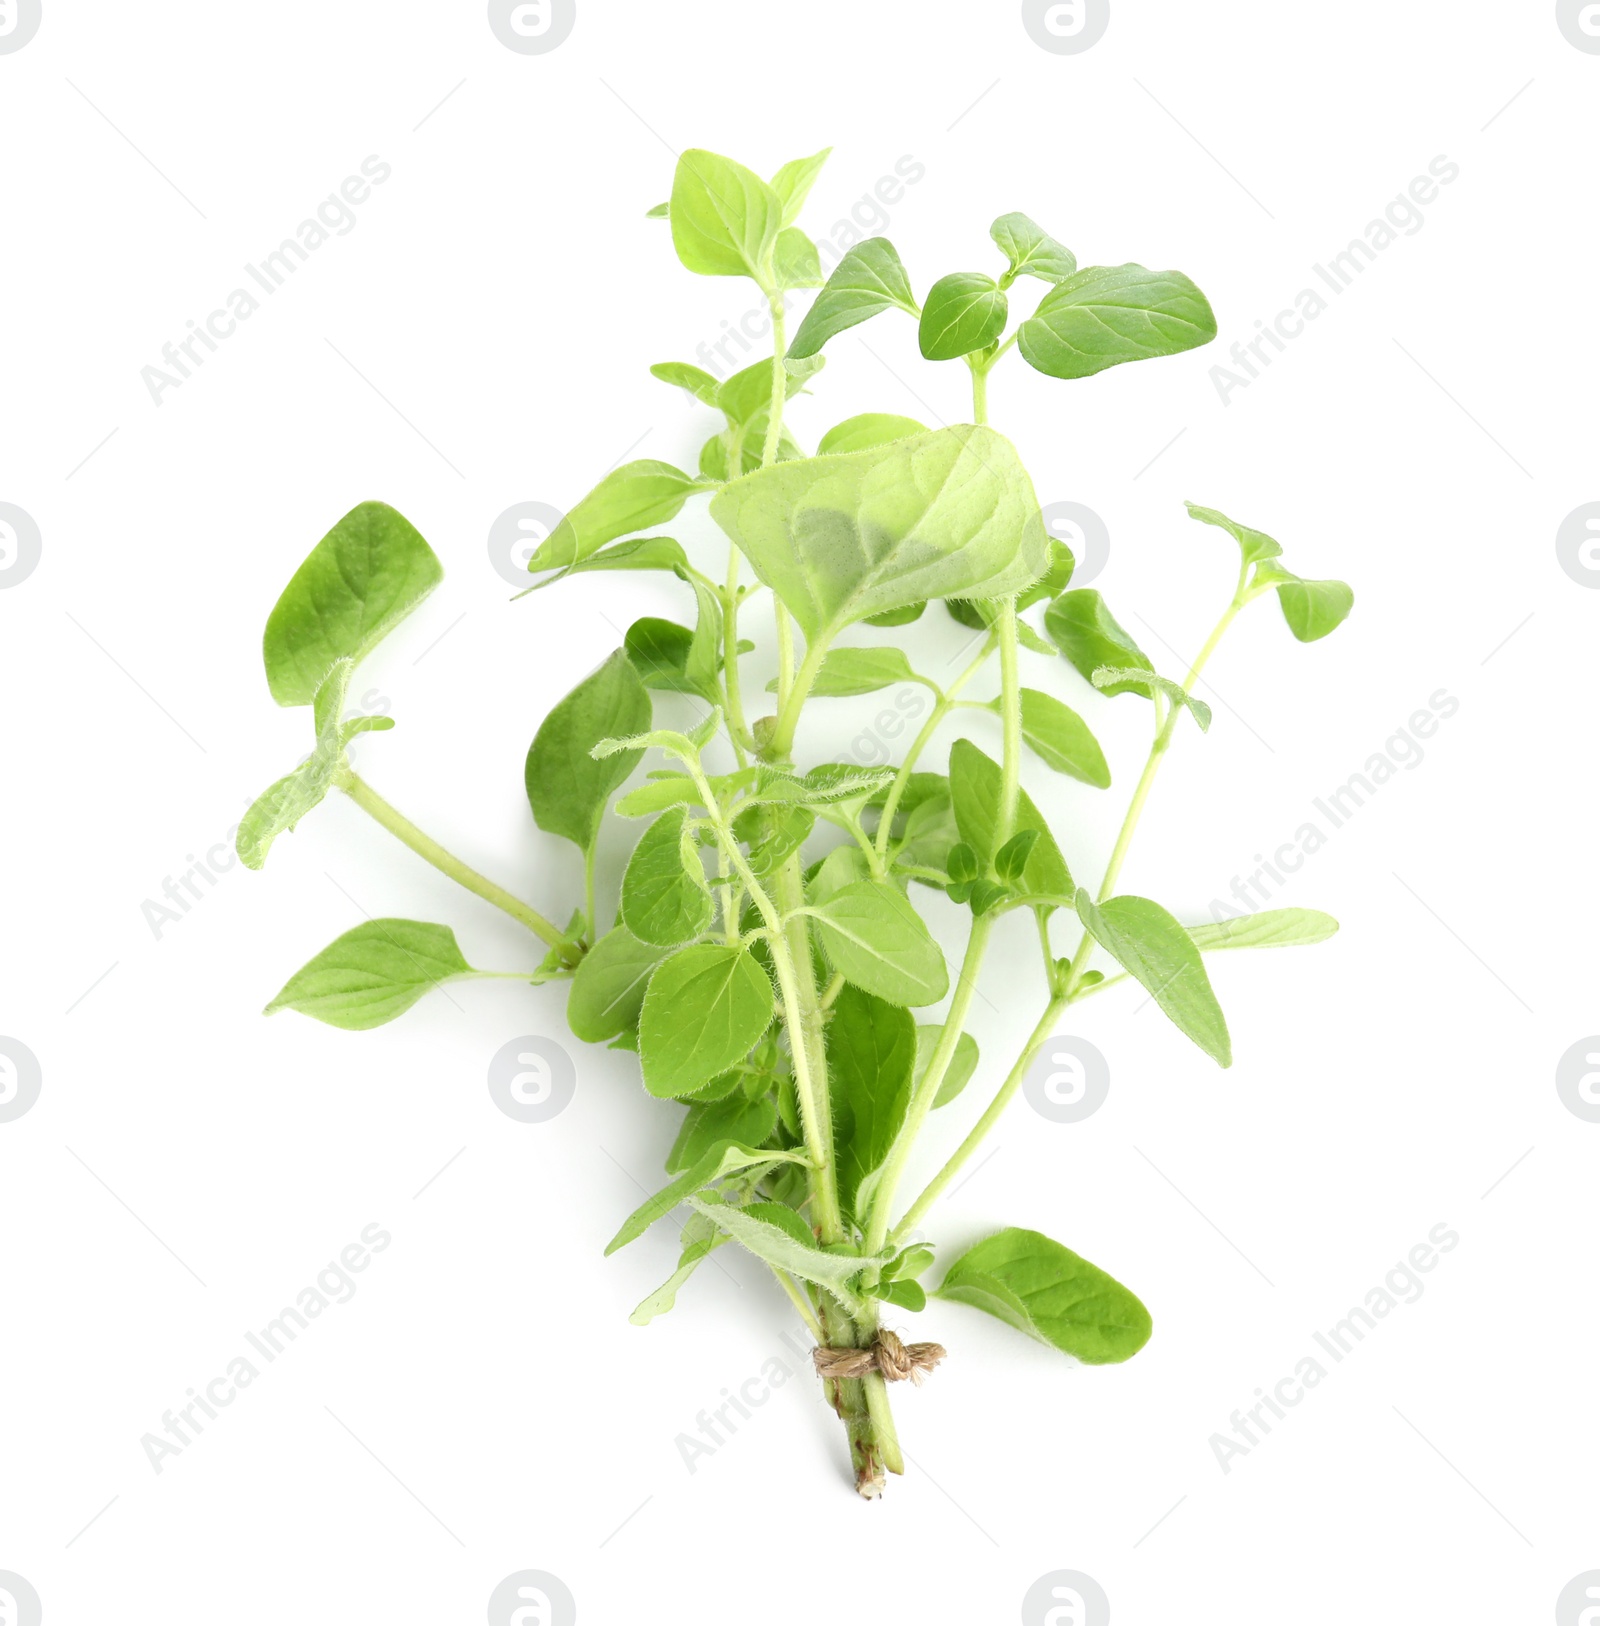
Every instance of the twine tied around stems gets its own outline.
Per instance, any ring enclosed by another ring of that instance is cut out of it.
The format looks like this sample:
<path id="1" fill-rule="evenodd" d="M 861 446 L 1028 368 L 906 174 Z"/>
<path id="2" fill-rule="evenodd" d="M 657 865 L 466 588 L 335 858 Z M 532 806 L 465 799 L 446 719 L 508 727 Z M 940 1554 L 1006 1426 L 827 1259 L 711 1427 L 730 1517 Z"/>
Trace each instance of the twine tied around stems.
<path id="1" fill-rule="evenodd" d="M 817 1347 L 813 1351 L 813 1362 L 818 1375 L 826 1379 L 856 1379 L 876 1370 L 888 1381 L 910 1380 L 916 1386 L 947 1356 L 943 1345 L 928 1342 L 906 1345 L 891 1330 L 878 1329 L 872 1344 L 864 1348 Z"/>

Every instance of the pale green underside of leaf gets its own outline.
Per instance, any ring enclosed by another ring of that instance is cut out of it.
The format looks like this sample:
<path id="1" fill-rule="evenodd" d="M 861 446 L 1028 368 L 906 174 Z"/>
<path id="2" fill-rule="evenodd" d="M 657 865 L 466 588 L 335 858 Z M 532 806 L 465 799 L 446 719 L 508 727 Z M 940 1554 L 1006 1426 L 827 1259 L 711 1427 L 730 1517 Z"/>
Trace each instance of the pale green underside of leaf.
<path id="1" fill-rule="evenodd" d="M 818 455 L 835 455 L 866 450 L 928 432 L 926 425 L 908 417 L 890 414 L 867 413 L 854 416 L 836 425 L 824 435 L 818 445 Z"/>
<path id="2" fill-rule="evenodd" d="M 984 427 L 962 426 L 891 442 L 862 452 L 798 460 L 758 471 L 724 487 L 711 504 L 712 515 L 795 616 L 811 642 L 828 643 L 846 624 L 932 598 L 956 595 L 999 597 L 1022 590 L 1049 568 L 1048 539 L 1030 480 L 1009 440 Z"/>
<path id="3" fill-rule="evenodd" d="M 775 1150 L 758 1150 L 738 1143 L 725 1143 L 713 1148 L 661 1190 L 650 1197 L 627 1218 L 604 1250 L 608 1256 L 639 1237 L 652 1225 L 675 1209 L 692 1193 L 713 1185 L 730 1174 L 759 1166 L 773 1166 L 785 1162 L 805 1164 L 806 1160 L 802 1154 Z"/>
<path id="4" fill-rule="evenodd" d="M 747 1213 L 736 1207 L 691 1194 L 686 1201 L 754 1255 L 779 1269 L 826 1287 L 849 1308 L 860 1302 L 845 1284 L 864 1267 L 862 1258 L 827 1253 L 814 1244 L 808 1246 L 784 1227 Z"/>
<path id="5" fill-rule="evenodd" d="M 613 540 L 666 523 L 678 514 L 689 497 L 712 486 L 658 460 L 636 460 L 611 471 L 562 518 L 529 559 L 528 568 L 531 573 L 572 569 Z"/>
<path id="6" fill-rule="evenodd" d="M 683 264 L 691 271 L 705 275 L 744 275 L 759 280 L 766 269 L 783 219 L 784 207 L 776 190 L 738 162 L 704 150 L 689 149 L 680 156 L 668 212 L 675 248 Z"/>
<path id="7" fill-rule="evenodd" d="M 850 249 L 835 268 L 799 327 L 788 353 L 793 359 L 815 355 L 827 342 L 840 333 L 891 308 L 899 308 L 915 318 L 921 316 L 903 266 L 894 247 L 886 238 L 871 238 Z"/>
<path id="8" fill-rule="evenodd" d="M 667 1280 L 643 1300 L 628 1317 L 631 1324 L 643 1326 L 675 1308 L 677 1294 L 704 1259 L 718 1247 L 729 1244 L 732 1239 L 717 1231 L 713 1224 L 701 1214 L 693 1214 L 683 1230 L 683 1244 L 678 1266 Z"/>
<path id="9" fill-rule="evenodd" d="M 908 898 L 891 884 L 868 880 L 845 887 L 821 905 L 813 921 L 817 937 L 834 970 L 851 983 L 895 1005 L 918 1006 L 934 1003 L 948 991 L 948 974 L 942 952 Z"/>
<path id="10" fill-rule="evenodd" d="M 1010 1227 L 975 1245 L 951 1266 L 936 1296 L 974 1306 L 1086 1365 L 1110 1364 L 1127 1360 L 1144 1346 L 1152 1332 L 1150 1314 L 1136 1296 L 1105 1272 L 1039 1232 Z"/>
<path id="11" fill-rule="evenodd" d="M 343 934 L 291 977 L 265 1010 L 293 1009 L 344 1030 L 367 1030 L 388 1022 L 405 1012 L 431 989 L 453 977 L 474 974 L 449 927 L 403 919 L 372 920 Z"/>
<path id="12" fill-rule="evenodd" d="M 1312 909 L 1289 908 L 1263 911 L 1251 916 L 1187 927 L 1188 934 L 1197 947 L 1206 953 L 1230 949 L 1285 947 L 1317 944 L 1331 938 L 1339 929 L 1339 922 L 1328 914 Z"/>

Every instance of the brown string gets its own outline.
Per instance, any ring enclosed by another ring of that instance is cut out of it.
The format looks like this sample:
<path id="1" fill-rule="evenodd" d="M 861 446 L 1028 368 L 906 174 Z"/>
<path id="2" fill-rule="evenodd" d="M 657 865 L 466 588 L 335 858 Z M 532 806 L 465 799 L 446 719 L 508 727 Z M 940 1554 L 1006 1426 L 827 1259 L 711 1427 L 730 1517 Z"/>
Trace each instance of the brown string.
<path id="1" fill-rule="evenodd" d="M 946 1356 L 946 1348 L 936 1343 L 905 1344 L 889 1329 L 879 1329 L 872 1345 L 865 1348 L 841 1348 L 819 1347 L 812 1351 L 816 1372 L 825 1379 L 854 1379 L 876 1370 L 888 1381 L 910 1380 L 917 1386 Z"/>

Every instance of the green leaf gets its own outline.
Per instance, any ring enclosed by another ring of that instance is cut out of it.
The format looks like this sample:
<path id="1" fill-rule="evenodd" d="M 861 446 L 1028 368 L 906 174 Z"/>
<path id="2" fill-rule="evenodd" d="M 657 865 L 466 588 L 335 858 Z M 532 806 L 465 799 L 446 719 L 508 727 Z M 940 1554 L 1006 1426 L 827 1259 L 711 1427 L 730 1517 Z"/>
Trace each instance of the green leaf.
<path id="1" fill-rule="evenodd" d="M 1340 930 L 1337 920 L 1324 912 L 1302 908 L 1263 911 L 1251 916 L 1187 927 L 1190 938 L 1203 953 L 1229 949 L 1264 948 L 1310 945 L 1324 941 Z"/>
<path id="2" fill-rule="evenodd" d="M 840 260 L 802 322 L 787 354 L 793 359 L 815 355 L 834 336 L 884 311 L 896 307 L 915 317 L 921 316 L 902 263 L 892 244 L 886 238 L 871 238 L 849 250 Z"/>
<path id="3" fill-rule="evenodd" d="M 439 560 L 415 528 L 395 510 L 380 502 L 365 502 L 348 512 L 310 553 L 290 581 L 267 620 L 263 648 L 266 673 L 272 696 L 282 706 L 310 705 L 333 665 L 344 657 L 358 663 L 436 587 L 444 575 Z"/>
<path id="4" fill-rule="evenodd" d="M 807 900 L 813 904 L 821 904 L 846 887 L 869 878 L 869 868 L 865 855 L 858 844 L 850 842 L 833 849 L 809 874 L 807 885 Z"/>
<path id="5" fill-rule="evenodd" d="M 867 881 L 843 888 L 817 907 L 814 923 L 818 939 L 834 970 L 852 984 L 894 1005 L 917 1006 L 934 1003 L 948 991 L 948 975 L 943 955 L 913 905 L 898 888 L 885 882 Z"/>
<path id="6" fill-rule="evenodd" d="M 266 1008 L 266 1014 L 292 1008 L 342 1030 L 367 1030 L 384 1024 L 403 1014 L 428 991 L 451 978 L 474 974 L 449 927 L 402 919 L 374 919 L 343 934 L 292 976 Z"/>
<path id="7" fill-rule="evenodd" d="M 627 540 L 605 548 L 535 583 L 534 590 L 545 588 L 572 575 L 600 571 L 629 570 L 664 570 L 685 576 L 688 566 L 687 558 L 680 544 L 670 537 L 656 536 Z"/>
<path id="8" fill-rule="evenodd" d="M 534 818 L 542 830 L 568 838 L 587 852 L 596 837 L 606 803 L 642 759 L 642 750 L 624 750 L 598 760 L 591 755 L 594 745 L 608 737 L 633 735 L 649 728 L 652 713 L 649 695 L 624 650 L 618 650 L 551 710 L 537 732 L 525 762 L 525 786 Z"/>
<path id="9" fill-rule="evenodd" d="M 1101 747 L 1080 716 L 1054 697 L 1041 691 L 1024 688 L 1020 691 L 1022 733 L 1025 741 L 1046 764 L 1056 771 L 1102 789 L 1110 787 L 1111 775 Z M 1003 710 L 1002 697 L 996 697 L 990 708 L 1000 715 Z"/>
<path id="10" fill-rule="evenodd" d="M 720 383 L 713 375 L 698 367 L 688 363 L 669 362 L 651 365 L 650 373 L 659 380 L 684 390 L 704 405 L 717 408 Z"/>
<path id="11" fill-rule="evenodd" d="M 774 997 L 771 982 L 749 951 L 729 945 L 701 944 L 679 950 L 657 968 L 647 989 L 640 1020 L 640 1054 L 646 1089 L 661 1098 L 684 1096 L 741 1060 L 765 1032 L 773 1017 Z"/>
<path id="12" fill-rule="evenodd" d="M 971 1033 L 963 1032 L 958 1039 L 956 1047 L 933 1103 L 934 1108 L 942 1107 L 957 1097 L 971 1080 L 979 1061 L 979 1046 Z M 917 1029 L 917 1047 L 916 1076 L 919 1083 L 926 1071 L 943 1030 L 940 1024 L 920 1024 Z"/>
<path id="13" fill-rule="evenodd" d="M 800 460 L 760 470 L 723 488 L 711 505 L 712 515 L 801 624 L 811 645 L 826 645 L 848 623 L 952 593 L 994 598 L 1026 588 L 1049 567 L 1047 538 L 1031 482 L 1010 442 L 987 427 L 963 426 L 904 439 L 862 452 Z"/>
<path id="14" fill-rule="evenodd" d="M 778 233 L 783 223 L 784 206 L 779 193 L 742 164 L 705 150 L 693 149 L 683 152 L 676 168 L 669 215 L 675 248 L 682 263 L 691 271 L 703 275 L 744 275 L 764 283 Z"/>
<path id="15" fill-rule="evenodd" d="M 828 697 L 854 697 L 878 691 L 900 682 L 926 682 L 913 672 L 903 651 L 896 647 L 870 647 L 866 648 L 833 648 L 827 653 L 811 691 L 811 698 Z M 775 678 L 767 685 L 767 692 L 776 692 L 777 684 Z"/>
<path id="16" fill-rule="evenodd" d="M 920 619 L 927 606 L 927 601 L 923 600 L 900 608 L 863 618 L 866 625 L 883 628 L 890 628 L 910 624 Z"/>
<path id="17" fill-rule="evenodd" d="M 916 1025 L 909 1011 L 849 984 L 841 990 L 831 1010 L 825 1034 L 840 1199 L 846 1210 L 862 1221 L 870 1192 L 860 1204 L 856 1196 L 864 1181 L 882 1166 L 905 1120 L 910 1101 L 918 1050 Z"/>
<path id="18" fill-rule="evenodd" d="M 604 1043 L 636 1027 L 650 976 L 666 956 L 666 950 L 640 941 L 622 924 L 602 936 L 581 960 L 572 979 L 567 1008 L 567 1023 L 576 1037 L 588 1043 Z"/>
<path id="19" fill-rule="evenodd" d="M 1085 890 L 1077 894 L 1077 913 L 1089 933 L 1146 989 L 1173 1023 L 1221 1067 L 1231 1066 L 1231 1044 L 1226 1023 L 1197 948 L 1189 933 L 1163 908 L 1151 900 L 1131 895 L 1114 897 L 1097 906 Z"/>
<path id="20" fill-rule="evenodd" d="M 1008 299 L 993 278 L 981 273 L 955 273 L 940 279 L 930 290 L 921 313 L 918 344 L 925 359 L 938 361 L 955 359 L 990 346 L 1003 331 L 1008 313 Z"/>
<path id="21" fill-rule="evenodd" d="M 859 1306 L 859 1301 L 846 1284 L 863 1269 L 864 1261 L 860 1257 L 825 1252 L 813 1242 L 805 1243 L 785 1224 L 764 1213 L 745 1210 L 717 1200 L 691 1194 L 687 1201 L 692 1208 L 706 1216 L 752 1253 L 769 1264 L 827 1288 L 849 1308 Z M 756 1208 L 763 1211 L 773 1205 L 761 1204 Z"/>
<path id="22" fill-rule="evenodd" d="M 1351 587 L 1339 580 L 1305 580 L 1273 563 L 1264 563 L 1257 566 L 1251 586 L 1258 590 L 1270 585 L 1276 587 L 1282 611 L 1293 635 L 1301 642 L 1312 642 L 1328 635 L 1346 619 L 1353 608 L 1354 596 Z"/>
<path id="23" fill-rule="evenodd" d="M 818 250 L 812 239 L 797 227 L 789 226 L 780 232 L 774 249 L 774 280 L 780 290 L 803 288 L 820 288 L 824 282 Z"/>
<path id="24" fill-rule="evenodd" d="M 739 1094 L 727 1099 L 704 1101 L 697 1095 L 688 1102 L 689 1109 L 679 1134 L 666 1160 L 668 1173 L 679 1173 L 710 1153 L 730 1144 L 761 1146 L 774 1134 L 778 1121 L 777 1109 L 770 1097 L 752 1101 Z"/>
<path id="25" fill-rule="evenodd" d="M 1189 502 L 1185 505 L 1192 519 L 1227 530 L 1239 544 L 1243 564 L 1247 566 L 1282 555 L 1281 546 L 1272 538 L 1263 533 L 1238 524 L 1219 511 Z"/>
<path id="26" fill-rule="evenodd" d="M 663 813 L 642 836 L 628 864 L 622 884 L 621 909 L 625 925 L 640 942 L 670 948 L 697 938 L 708 926 L 713 914 L 713 904 L 698 852 L 681 808 Z"/>
<path id="27" fill-rule="evenodd" d="M 548 570 L 571 570 L 614 539 L 664 523 L 676 516 L 692 494 L 711 489 L 711 483 L 696 480 L 670 464 L 654 460 L 635 460 L 611 471 L 563 517 L 529 559 L 528 570 L 535 574 Z"/>
<path id="28" fill-rule="evenodd" d="M 649 816 L 674 806 L 703 806 L 700 790 L 692 779 L 684 775 L 670 774 L 651 776 L 646 783 L 625 794 L 616 804 L 614 810 L 620 817 L 635 818 Z"/>
<path id="29" fill-rule="evenodd" d="M 986 867 L 992 862 L 995 848 L 995 825 L 1001 796 L 1002 768 L 969 740 L 959 739 L 953 745 L 949 762 L 954 818 L 962 840 L 972 848 Z M 1030 894 L 1071 899 L 1075 891 L 1068 866 L 1040 811 L 1024 790 L 1019 790 L 1015 830 L 1039 831 L 1023 873 L 1023 888 Z"/>
<path id="30" fill-rule="evenodd" d="M 733 426 L 747 425 L 758 416 L 764 417 L 770 410 L 773 385 L 773 362 L 768 358 L 733 375 L 718 388 L 716 403 Z M 822 369 L 826 358 L 818 357 L 796 361 L 784 360 L 785 399 L 791 399 Z"/>
<path id="31" fill-rule="evenodd" d="M 951 1265 L 936 1296 L 976 1307 L 1087 1365 L 1123 1362 L 1138 1352 L 1149 1339 L 1152 1328 L 1149 1312 L 1135 1295 L 1102 1270 L 1039 1232 L 1009 1227 L 979 1242 Z"/>
<path id="32" fill-rule="evenodd" d="M 1020 326 L 1018 344 L 1025 359 L 1040 372 L 1062 379 L 1085 378 L 1118 364 L 1183 352 L 1207 343 L 1216 336 L 1216 319 L 1203 293 L 1184 274 L 1129 265 L 1117 267 L 1092 267 L 1075 272 L 1046 294 L 1033 315 Z"/>
<path id="33" fill-rule="evenodd" d="M 701 1214 L 692 1214 L 681 1232 L 681 1250 L 678 1266 L 667 1280 L 643 1300 L 628 1317 L 631 1324 L 643 1326 L 674 1308 L 677 1294 L 701 1262 L 719 1246 L 725 1245 L 732 1241 Z"/>
<path id="34" fill-rule="evenodd" d="M 646 211 L 646 218 L 655 219 L 668 219 L 670 214 L 670 202 L 663 202 Z"/>
<path id="35" fill-rule="evenodd" d="M 818 455 L 833 455 L 867 450 L 916 435 L 927 433 L 927 426 L 911 418 L 892 414 L 866 413 L 845 420 L 826 432 L 818 446 Z"/>
<path id="36" fill-rule="evenodd" d="M 1152 673 L 1147 675 L 1138 667 L 1099 667 L 1092 675 L 1093 685 L 1105 692 L 1123 692 L 1129 687 L 1143 690 L 1152 696 L 1158 689 L 1175 706 L 1182 706 L 1188 709 L 1203 732 L 1208 731 L 1212 717 L 1211 709 L 1206 703 L 1194 697 L 1177 682 Z"/>
<path id="37" fill-rule="evenodd" d="M 925 1290 L 914 1280 L 882 1282 L 873 1296 L 917 1314 L 926 1308 L 927 1296 Z"/>
<path id="38" fill-rule="evenodd" d="M 759 877 L 771 876 L 803 845 L 815 825 L 816 815 L 808 806 L 758 804 L 744 806 L 734 818 L 732 827 L 737 838 L 749 846 L 748 861 L 753 872 Z"/>
<path id="39" fill-rule="evenodd" d="M 801 1153 L 757 1149 L 727 1141 L 705 1153 L 668 1185 L 647 1199 L 624 1222 L 604 1250 L 607 1257 L 640 1237 L 655 1223 L 678 1207 L 690 1193 L 713 1185 L 731 1174 L 764 1165 L 775 1165 L 781 1162 L 806 1163 Z"/>
<path id="40" fill-rule="evenodd" d="M 760 768 L 748 792 L 747 801 L 766 801 L 822 806 L 871 797 L 893 781 L 894 769 L 858 767 L 852 764 L 819 764 L 798 777 L 784 770 L 767 767 Z"/>
<path id="41" fill-rule="evenodd" d="M 782 211 L 781 222 L 783 227 L 791 227 L 799 217 L 809 193 L 833 149 L 829 147 L 809 157 L 790 161 L 782 166 L 772 178 L 771 185 L 780 201 Z"/>
<path id="42" fill-rule="evenodd" d="M 995 854 L 994 867 L 1000 881 L 1014 886 L 1020 883 L 1032 848 L 1039 838 L 1038 830 L 1025 828 L 1019 831 L 1005 842 Z"/>
<path id="43" fill-rule="evenodd" d="M 1054 284 L 1064 280 L 1077 270 L 1077 261 L 1072 251 L 1047 234 L 1024 213 L 1009 213 L 998 218 L 991 227 L 991 236 L 1010 263 L 1001 285 L 1008 286 L 1020 276 L 1027 275 Z"/>
<path id="44" fill-rule="evenodd" d="M 895 854 L 896 863 L 939 871 L 943 869 L 949 852 L 959 836 L 948 779 L 941 779 L 939 793 L 918 802 L 908 813 Z"/>
<path id="45" fill-rule="evenodd" d="M 1098 590 L 1086 588 L 1065 592 L 1050 605 L 1044 616 L 1045 631 L 1081 676 L 1092 684 L 1094 671 L 1103 667 L 1153 670 L 1151 663 L 1113 616 Z M 1113 685 L 1104 692 L 1112 696 L 1132 692 L 1150 696 L 1148 685 L 1134 680 Z"/>

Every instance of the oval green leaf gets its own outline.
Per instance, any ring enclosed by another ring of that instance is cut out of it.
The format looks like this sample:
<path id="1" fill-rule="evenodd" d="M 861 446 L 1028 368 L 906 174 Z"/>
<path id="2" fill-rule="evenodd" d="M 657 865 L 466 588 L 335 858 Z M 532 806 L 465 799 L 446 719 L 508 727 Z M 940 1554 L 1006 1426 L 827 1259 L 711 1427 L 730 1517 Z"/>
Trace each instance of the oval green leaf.
<path id="1" fill-rule="evenodd" d="M 818 906 L 814 921 L 817 937 L 834 970 L 852 984 L 896 1006 L 923 1006 L 941 999 L 948 989 L 948 974 L 943 954 L 909 899 L 892 884 L 866 880 L 843 888 Z"/>
<path id="2" fill-rule="evenodd" d="M 640 1019 L 640 1055 L 646 1089 L 656 1097 L 673 1098 L 691 1094 L 714 1076 L 739 1063 L 767 1029 L 774 1013 L 773 984 L 748 950 L 729 945 L 703 944 L 679 950 L 657 968 L 646 992 Z"/>
<path id="3" fill-rule="evenodd" d="M 938 361 L 956 359 L 991 345 L 1004 330 L 1008 309 L 1008 299 L 993 278 L 981 273 L 955 273 L 940 279 L 929 291 L 919 323 L 919 348 L 926 359 Z"/>
<path id="4" fill-rule="evenodd" d="M 473 974 L 449 928 L 429 923 L 393 918 L 372 920 L 343 934 L 291 977 L 266 1009 L 266 1014 L 291 1008 L 337 1028 L 360 1031 L 377 1027 L 399 1017 L 431 989 L 452 978 Z"/>
<path id="5" fill-rule="evenodd" d="M 1084 378 L 1123 363 L 1175 354 L 1201 346 L 1216 337 L 1216 320 L 1206 297 L 1186 275 L 1171 271 L 1153 271 L 1130 263 L 1119 267 L 1092 267 L 1074 273 L 1046 294 L 1033 316 L 1020 325 L 1018 344 L 1025 359 L 1038 370 L 1059 379 Z"/>

